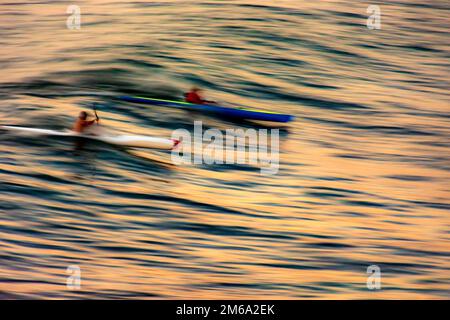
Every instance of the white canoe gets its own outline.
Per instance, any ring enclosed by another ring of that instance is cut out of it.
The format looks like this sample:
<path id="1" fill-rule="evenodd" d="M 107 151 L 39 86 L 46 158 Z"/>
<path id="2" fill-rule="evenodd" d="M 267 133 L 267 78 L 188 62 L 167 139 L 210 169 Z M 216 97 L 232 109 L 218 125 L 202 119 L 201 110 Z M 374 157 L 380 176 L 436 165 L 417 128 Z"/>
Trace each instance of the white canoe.
<path id="1" fill-rule="evenodd" d="M 123 135 L 101 134 L 93 134 L 85 133 L 81 134 L 71 130 L 67 130 L 63 131 L 43 129 L 12 126 L 0 126 L 1 129 L 35 135 L 65 136 L 72 137 L 78 137 L 105 142 L 106 143 L 128 147 L 162 149 L 170 150 L 179 144 L 179 140 L 137 135 Z"/>

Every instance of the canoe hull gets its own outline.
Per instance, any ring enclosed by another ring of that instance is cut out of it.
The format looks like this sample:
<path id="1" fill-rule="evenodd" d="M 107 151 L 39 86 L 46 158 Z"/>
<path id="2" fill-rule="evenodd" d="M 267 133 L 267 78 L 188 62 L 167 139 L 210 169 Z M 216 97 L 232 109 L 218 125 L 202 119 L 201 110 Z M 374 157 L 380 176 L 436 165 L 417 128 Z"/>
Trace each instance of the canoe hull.
<path id="1" fill-rule="evenodd" d="M 43 129 L 12 126 L 0 126 L 1 129 L 17 132 L 30 135 L 39 136 L 45 135 L 52 136 L 59 136 L 85 138 L 92 140 L 101 141 L 106 143 L 128 147 L 142 148 L 159 149 L 172 150 L 180 141 L 173 139 L 166 139 L 162 138 L 138 135 L 120 135 L 100 134 L 96 135 L 92 134 L 82 134 L 69 130 L 63 131 Z"/>
<path id="2" fill-rule="evenodd" d="M 186 103 L 187 102 L 165 100 L 131 96 L 121 96 L 117 99 L 124 101 L 135 103 L 153 105 L 157 105 L 169 107 L 174 107 L 189 110 L 211 113 L 226 117 L 250 120 L 254 120 L 276 122 L 281 122 L 283 123 L 292 121 L 295 118 L 291 115 L 267 112 L 262 110 L 257 110 L 241 108 L 232 108 L 206 104 L 202 104 L 202 105 Z"/>

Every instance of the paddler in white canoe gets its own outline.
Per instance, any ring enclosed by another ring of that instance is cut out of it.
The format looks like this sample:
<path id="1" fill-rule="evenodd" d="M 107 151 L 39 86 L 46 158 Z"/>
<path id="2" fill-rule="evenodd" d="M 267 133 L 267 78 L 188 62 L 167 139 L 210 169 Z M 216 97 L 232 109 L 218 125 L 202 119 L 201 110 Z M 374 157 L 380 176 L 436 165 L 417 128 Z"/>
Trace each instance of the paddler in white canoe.
<path id="1" fill-rule="evenodd" d="M 40 136 L 44 135 L 52 136 L 79 137 L 127 147 L 138 148 L 165 149 L 170 150 L 176 147 L 180 142 L 179 140 L 139 135 L 124 135 L 111 133 L 101 127 L 91 127 L 100 120 L 94 108 L 95 119 L 91 120 L 87 120 L 90 115 L 87 111 L 81 111 L 72 129 L 73 130 L 65 130 L 61 131 L 55 130 L 32 128 L 13 126 L 0 126 L 1 129 L 7 130 L 29 135 Z"/>
<path id="2" fill-rule="evenodd" d="M 79 133 L 83 133 L 85 129 L 93 125 L 93 124 L 97 122 L 98 123 L 100 119 L 99 118 L 96 112 L 95 115 L 95 119 L 91 120 L 87 120 L 88 116 L 90 116 L 90 114 L 89 113 L 85 111 L 81 111 L 74 125 L 72 130 Z"/>

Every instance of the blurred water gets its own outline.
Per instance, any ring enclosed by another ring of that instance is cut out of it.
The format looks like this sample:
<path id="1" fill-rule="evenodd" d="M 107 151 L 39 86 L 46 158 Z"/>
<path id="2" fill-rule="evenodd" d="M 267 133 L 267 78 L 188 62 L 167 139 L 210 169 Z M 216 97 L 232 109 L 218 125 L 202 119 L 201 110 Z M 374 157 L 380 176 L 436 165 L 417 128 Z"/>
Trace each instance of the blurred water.
<path id="1" fill-rule="evenodd" d="M 130 133 L 167 137 L 176 128 L 192 129 L 193 120 L 202 120 L 206 128 L 253 128 L 252 123 L 235 123 L 212 117 L 159 107 L 146 107 L 122 103 L 102 94 L 134 94 L 175 99 L 193 84 L 204 87 L 210 99 L 292 114 L 298 119 L 281 133 L 279 174 L 273 176 L 261 175 L 258 167 L 242 165 L 171 165 L 169 153 L 140 150 L 125 150 L 92 141 L 77 149 L 71 139 L 36 139 L 0 133 L 0 298 L 236 298 L 448 298 L 450 281 L 449 196 L 449 57 L 449 1 L 381 1 L 382 30 L 369 30 L 366 26 L 368 2 L 362 1 L 134 1 L 80 1 L 82 30 L 69 30 L 66 26 L 68 2 L 40 1 L 0 2 L 0 123 L 58 129 L 70 127 L 75 116 L 93 101 L 102 102 L 101 116 L 106 126 Z M 376 263 L 382 271 L 382 290 L 372 292 L 366 288 L 366 267 Z M 77 264 L 82 270 L 82 289 L 74 292 L 66 288 L 66 267 Z"/>

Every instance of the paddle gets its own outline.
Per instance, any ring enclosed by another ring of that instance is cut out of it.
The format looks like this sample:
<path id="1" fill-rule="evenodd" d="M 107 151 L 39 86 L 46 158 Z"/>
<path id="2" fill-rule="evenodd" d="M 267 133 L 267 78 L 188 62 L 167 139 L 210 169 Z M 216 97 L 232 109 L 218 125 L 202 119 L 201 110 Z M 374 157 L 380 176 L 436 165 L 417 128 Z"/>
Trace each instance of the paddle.
<path id="1" fill-rule="evenodd" d="M 92 108 L 96 117 L 97 124 L 98 124 L 99 118 L 97 112 L 97 108 L 96 110 L 97 103 L 93 103 L 92 106 Z"/>

